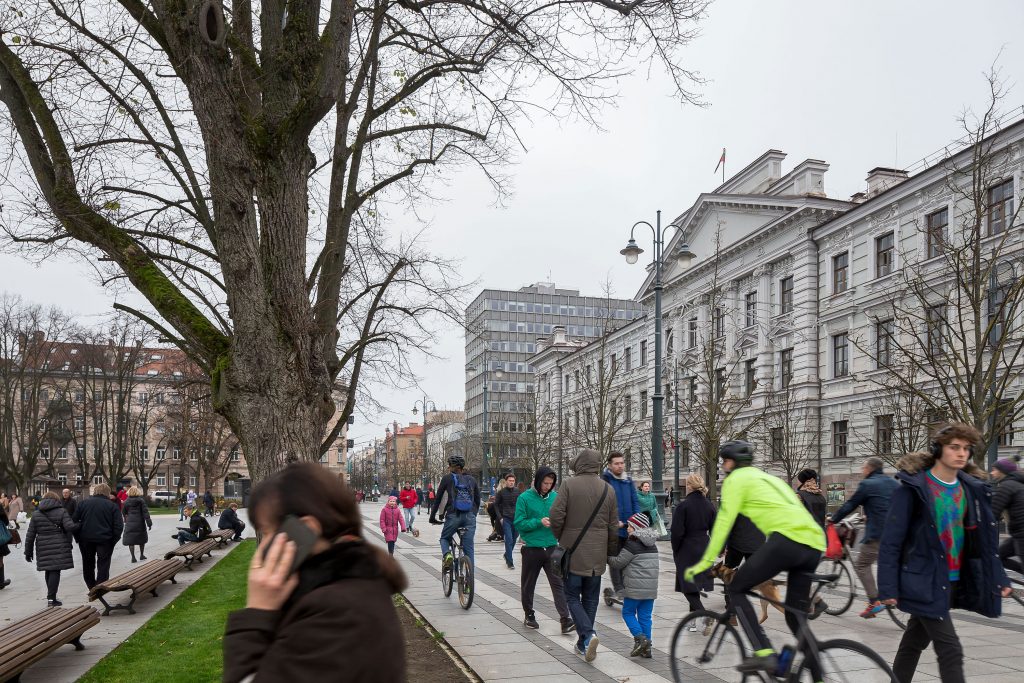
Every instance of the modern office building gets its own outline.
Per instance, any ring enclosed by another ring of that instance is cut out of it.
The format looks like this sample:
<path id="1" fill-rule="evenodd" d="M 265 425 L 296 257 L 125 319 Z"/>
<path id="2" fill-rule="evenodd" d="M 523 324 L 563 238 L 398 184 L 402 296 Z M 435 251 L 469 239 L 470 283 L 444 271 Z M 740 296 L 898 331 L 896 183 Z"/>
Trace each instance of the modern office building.
<path id="1" fill-rule="evenodd" d="M 487 381 L 487 439 L 489 450 L 488 465 L 492 476 L 505 465 L 519 464 L 516 459 L 531 457 L 535 439 L 533 398 L 535 390 L 534 369 L 528 359 L 537 352 L 537 338 L 549 336 L 555 326 L 562 326 L 570 337 L 586 340 L 597 339 L 607 327 L 625 325 L 643 315 L 642 304 L 636 301 L 597 296 L 582 296 L 578 290 L 559 289 L 552 283 L 538 283 L 516 290 L 484 289 L 468 307 L 466 313 L 466 410 L 467 454 L 470 468 L 479 471 L 484 439 L 484 386 Z"/>

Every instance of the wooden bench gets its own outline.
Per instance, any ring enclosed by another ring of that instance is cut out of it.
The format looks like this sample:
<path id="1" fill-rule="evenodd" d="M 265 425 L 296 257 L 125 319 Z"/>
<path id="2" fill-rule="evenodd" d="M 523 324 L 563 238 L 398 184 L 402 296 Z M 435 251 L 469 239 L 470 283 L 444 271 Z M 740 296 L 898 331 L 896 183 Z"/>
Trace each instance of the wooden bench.
<path id="1" fill-rule="evenodd" d="M 176 584 L 175 574 L 181 569 L 183 562 L 177 559 L 153 560 L 93 587 L 88 593 L 89 601 L 98 600 L 104 605 L 103 617 L 109 615 L 112 610 L 120 609 L 127 610 L 130 615 L 135 613 L 133 606 L 138 597 L 147 592 L 156 597 L 158 586 L 168 580 Z M 108 603 L 105 594 L 131 590 L 130 601 L 126 604 L 119 603 L 112 605 Z"/>
<path id="2" fill-rule="evenodd" d="M 184 564 L 185 568 L 191 570 L 194 562 L 202 562 L 203 555 L 207 555 L 212 557 L 212 552 L 218 545 L 218 541 L 211 538 L 207 538 L 201 541 L 185 543 L 174 550 L 165 554 L 165 559 L 169 560 L 179 556 L 185 560 Z"/>
<path id="3" fill-rule="evenodd" d="M 234 537 L 235 531 L 231 529 L 219 529 L 211 533 L 207 538 L 216 540 L 220 546 L 226 546 L 230 539 Z"/>
<path id="4" fill-rule="evenodd" d="M 25 670 L 65 644 L 72 644 L 77 651 L 85 648 L 79 639 L 87 630 L 100 622 L 100 616 L 96 609 L 87 606 L 72 608 L 52 607 L 22 619 L 0 630 L 0 681 L 18 681 Z"/>

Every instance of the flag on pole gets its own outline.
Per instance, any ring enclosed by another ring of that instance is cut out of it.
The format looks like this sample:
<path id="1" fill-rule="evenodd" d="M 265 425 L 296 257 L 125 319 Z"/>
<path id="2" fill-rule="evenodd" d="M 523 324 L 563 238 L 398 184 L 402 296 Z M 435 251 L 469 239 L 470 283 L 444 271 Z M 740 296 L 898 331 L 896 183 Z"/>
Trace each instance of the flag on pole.
<path id="1" fill-rule="evenodd" d="M 721 167 L 725 164 L 726 158 L 726 148 L 723 148 L 721 156 L 713 172 L 714 173 L 718 172 L 719 167 Z"/>

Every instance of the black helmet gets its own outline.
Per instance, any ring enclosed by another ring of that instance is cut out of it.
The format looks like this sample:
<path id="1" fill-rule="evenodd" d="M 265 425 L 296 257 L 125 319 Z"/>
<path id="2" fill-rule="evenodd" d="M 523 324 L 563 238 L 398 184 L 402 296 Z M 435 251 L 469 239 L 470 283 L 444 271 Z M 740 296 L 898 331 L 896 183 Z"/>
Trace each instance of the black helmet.
<path id="1" fill-rule="evenodd" d="M 448 465 L 451 466 L 463 468 L 465 467 L 465 458 L 461 455 L 455 455 L 449 456 L 448 461 Z"/>
<path id="2" fill-rule="evenodd" d="M 731 459 L 735 462 L 737 466 L 744 466 L 752 464 L 753 460 L 753 447 L 749 442 L 740 440 L 730 440 L 720 445 L 719 450 L 719 456 L 722 460 Z"/>

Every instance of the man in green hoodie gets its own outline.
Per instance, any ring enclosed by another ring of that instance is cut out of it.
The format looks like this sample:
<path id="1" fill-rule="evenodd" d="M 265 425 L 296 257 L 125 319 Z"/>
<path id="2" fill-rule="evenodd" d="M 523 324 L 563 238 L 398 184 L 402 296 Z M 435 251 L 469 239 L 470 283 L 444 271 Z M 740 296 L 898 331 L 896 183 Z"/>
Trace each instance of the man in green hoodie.
<path id="1" fill-rule="evenodd" d="M 525 614 L 524 625 L 530 628 L 539 628 L 533 607 L 535 588 L 542 569 L 545 573 L 550 586 L 556 609 L 560 617 L 562 634 L 570 633 L 575 625 L 570 616 L 565 597 L 561 578 L 554 574 L 551 557 L 557 541 L 550 528 L 549 511 L 558 494 L 553 489 L 557 481 L 557 474 L 550 467 L 540 466 L 536 472 L 532 488 L 526 490 L 518 496 L 515 506 L 514 526 L 523 540 L 521 567 L 521 599 Z"/>

